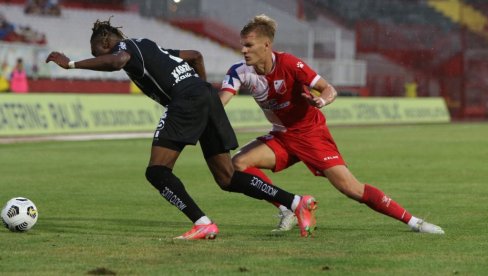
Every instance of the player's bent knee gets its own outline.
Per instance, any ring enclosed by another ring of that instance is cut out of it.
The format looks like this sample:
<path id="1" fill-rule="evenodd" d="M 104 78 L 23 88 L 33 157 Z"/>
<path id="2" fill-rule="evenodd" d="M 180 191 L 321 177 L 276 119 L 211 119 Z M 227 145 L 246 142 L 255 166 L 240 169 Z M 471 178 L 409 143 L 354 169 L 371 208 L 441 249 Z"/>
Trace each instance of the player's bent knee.
<path id="1" fill-rule="evenodd" d="M 234 175 L 235 171 L 233 167 L 229 166 L 230 167 L 226 167 L 216 170 L 212 170 L 212 172 L 214 179 L 216 183 L 222 190 L 226 190 L 227 192 L 228 186 L 232 185 L 231 184 L 233 175 Z"/>
<path id="2" fill-rule="evenodd" d="M 362 195 L 362 191 L 358 189 L 358 187 L 354 185 L 345 185 L 343 186 L 338 188 L 338 190 L 349 198 L 357 201 L 361 199 Z"/>
<path id="3" fill-rule="evenodd" d="M 222 190 L 226 190 L 226 189 L 230 184 L 230 178 L 226 177 L 217 177 L 217 176 L 213 178 L 217 184 Z"/>
<path id="4" fill-rule="evenodd" d="M 166 183 L 171 182 L 172 179 L 176 177 L 168 167 L 162 166 L 150 166 L 148 167 L 147 167 L 145 175 L 147 180 L 157 189 L 161 191 L 164 187 Z"/>
<path id="5" fill-rule="evenodd" d="M 246 161 L 246 158 L 240 155 L 235 155 L 232 159 L 232 163 L 235 170 L 240 171 L 244 171 L 245 169 L 249 167 L 249 166 Z"/>
<path id="6" fill-rule="evenodd" d="M 224 191 L 231 192 L 231 190 L 230 185 L 225 185 L 227 186 L 221 185 L 219 185 L 220 189 Z"/>

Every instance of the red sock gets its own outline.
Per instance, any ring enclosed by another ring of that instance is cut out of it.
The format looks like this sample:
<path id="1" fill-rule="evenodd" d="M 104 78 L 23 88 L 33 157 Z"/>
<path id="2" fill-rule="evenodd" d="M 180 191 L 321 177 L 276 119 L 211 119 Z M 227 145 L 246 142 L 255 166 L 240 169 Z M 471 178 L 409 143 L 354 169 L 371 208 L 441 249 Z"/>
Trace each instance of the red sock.
<path id="1" fill-rule="evenodd" d="M 267 184 L 273 185 L 272 181 L 266 175 L 266 174 L 259 169 L 255 167 L 247 167 L 243 172 L 256 176 L 267 182 Z M 280 204 L 276 202 L 270 202 L 278 208 L 281 204 Z"/>
<path id="2" fill-rule="evenodd" d="M 397 203 L 393 200 L 387 196 L 380 190 L 370 185 L 366 184 L 365 186 L 364 193 L 362 199 L 362 203 L 364 203 L 371 208 L 376 211 L 394 218 L 408 224 L 408 220 L 413 216 Z"/>

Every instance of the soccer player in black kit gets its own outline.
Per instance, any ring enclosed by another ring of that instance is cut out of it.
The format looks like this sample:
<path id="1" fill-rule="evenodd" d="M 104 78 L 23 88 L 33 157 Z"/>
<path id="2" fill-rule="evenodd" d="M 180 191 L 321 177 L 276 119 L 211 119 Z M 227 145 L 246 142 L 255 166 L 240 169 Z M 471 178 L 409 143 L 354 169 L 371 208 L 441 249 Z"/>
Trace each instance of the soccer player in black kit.
<path id="1" fill-rule="evenodd" d="M 153 137 L 150 160 L 145 174 L 147 179 L 165 199 L 185 214 L 195 224 L 190 230 L 175 238 L 189 240 L 215 238 L 219 231 L 217 225 L 208 218 L 186 191 L 184 185 L 172 171 L 175 162 L 186 145 L 194 145 L 199 141 L 208 166 L 220 188 L 226 191 L 241 193 L 254 198 L 279 203 L 294 211 L 297 216 L 302 236 L 309 236 L 315 227 L 315 218 L 313 212 L 317 205 L 313 197 L 294 195 L 268 183 L 260 176 L 234 170 L 229 151 L 238 147 L 235 135 L 217 93 L 213 91 L 205 80 L 206 76 L 203 58 L 199 52 L 192 50 L 171 50 L 162 48 L 149 39 L 129 39 L 116 27 L 111 26 L 110 21 L 102 21 L 96 20 L 90 42 L 93 57 L 75 62 L 60 52 L 51 52 L 45 62 L 53 62 L 65 69 L 84 69 L 100 71 L 117 71 L 123 69 L 134 83 L 149 97 L 166 108 Z"/>

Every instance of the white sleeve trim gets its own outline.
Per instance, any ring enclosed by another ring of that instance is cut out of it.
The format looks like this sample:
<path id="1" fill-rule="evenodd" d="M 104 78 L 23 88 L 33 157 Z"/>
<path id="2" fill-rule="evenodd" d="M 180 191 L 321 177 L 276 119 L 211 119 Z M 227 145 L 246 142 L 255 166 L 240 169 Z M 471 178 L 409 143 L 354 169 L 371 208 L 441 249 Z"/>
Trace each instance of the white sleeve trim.
<path id="1" fill-rule="evenodd" d="M 317 74 L 311 82 L 309 86 L 310 87 L 314 87 L 317 82 L 318 82 L 321 77 L 321 76 Z"/>

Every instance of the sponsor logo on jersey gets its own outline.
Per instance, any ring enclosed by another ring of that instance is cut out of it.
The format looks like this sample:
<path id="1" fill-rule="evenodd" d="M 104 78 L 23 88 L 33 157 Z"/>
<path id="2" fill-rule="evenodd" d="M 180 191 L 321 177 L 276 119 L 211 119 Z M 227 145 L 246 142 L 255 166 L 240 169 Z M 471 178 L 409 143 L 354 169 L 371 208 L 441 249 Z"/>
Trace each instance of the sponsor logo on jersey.
<path id="1" fill-rule="evenodd" d="M 275 91 L 279 94 L 284 94 L 286 91 L 286 86 L 284 80 L 275 80 L 274 83 L 274 87 Z"/>
<path id="2" fill-rule="evenodd" d="M 173 77 L 175 78 L 175 82 L 176 84 L 185 79 L 194 75 L 192 73 L 191 71 L 193 70 L 188 64 L 184 63 L 176 67 L 172 72 Z"/>
<path id="3" fill-rule="evenodd" d="M 335 155 L 333 156 L 327 156 L 322 159 L 326 161 L 330 160 L 339 159 L 339 156 Z"/>
<path id="4" fill-rule="evenodd" d="M 301 68 L 301 70 L 304 66 L 303 62 L 302 63 L 301 61 L 297 62 L 297 66 L 296 64 L 297 68 Z"/>
<path id="5" fill-rule="evenodd" d="M 271 110 L 278 110 L 283 109 L 289 106 L 290 105 L 290 101 L 286 101 L 282 103 L 278 103 L 276 99 L 270 99 L 272 100 L 262 102 L 258 102 L 259 106 L 264 109 Z"/>
<path id="6" fill-rule="evenodd" d="M 127 50 L 127 46 L 125 42 L 120 42 L 119 45 L 119 50 Z"/>

